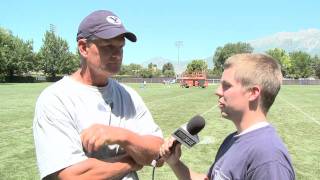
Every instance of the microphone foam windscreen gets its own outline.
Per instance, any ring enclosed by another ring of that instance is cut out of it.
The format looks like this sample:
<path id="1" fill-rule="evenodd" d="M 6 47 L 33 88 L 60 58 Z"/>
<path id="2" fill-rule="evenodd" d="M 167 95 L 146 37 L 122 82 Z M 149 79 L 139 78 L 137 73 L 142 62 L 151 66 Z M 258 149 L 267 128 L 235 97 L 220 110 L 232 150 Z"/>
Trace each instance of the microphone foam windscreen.
<path id="1" fill-rule="evenodd" d="M 205 125 L 205 121 L 203 117 L 199 115 L 194 116 L 192 119 L 189 120 L 189 121 L 186 128 L 188 132 L 192 135 L 195 135 L 203 129 Z"/>

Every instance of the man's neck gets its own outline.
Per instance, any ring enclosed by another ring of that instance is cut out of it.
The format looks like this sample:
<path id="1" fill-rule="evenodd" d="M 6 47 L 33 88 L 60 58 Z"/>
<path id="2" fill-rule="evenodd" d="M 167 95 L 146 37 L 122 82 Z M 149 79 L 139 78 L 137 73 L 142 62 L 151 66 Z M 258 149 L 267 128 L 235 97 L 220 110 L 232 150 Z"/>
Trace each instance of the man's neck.
<path id="1" fill-rule="evenodd" d="M 108 81 L 108 77 L 103 75 L 97 75 L 92 72 L 91 72 L 86 69 L 79 69 L 74 73 L 70 76 L 74 79 L 84 84 L 93 86 L 102 87 L 107 85 Z"/>

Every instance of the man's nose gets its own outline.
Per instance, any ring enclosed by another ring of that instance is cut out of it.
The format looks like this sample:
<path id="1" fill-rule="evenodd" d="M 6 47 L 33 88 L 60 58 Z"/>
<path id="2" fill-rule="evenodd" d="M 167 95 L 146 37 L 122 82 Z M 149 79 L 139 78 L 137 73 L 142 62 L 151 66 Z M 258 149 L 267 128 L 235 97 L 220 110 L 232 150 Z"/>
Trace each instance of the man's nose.
<path id="1" fill-rule="evenodd" d="M 222 96 L 222 88 L 221 83 L 217 88 L 215 92 L 215 96 L 216 95 L 220 97 Z"/>
<path id="2" fill-rule="evenodd" d="M 117 59 L 121 59 L 122 55 L 120 51 L 117 51 L 113 53 L 112 56 L 112 57 Z"/>

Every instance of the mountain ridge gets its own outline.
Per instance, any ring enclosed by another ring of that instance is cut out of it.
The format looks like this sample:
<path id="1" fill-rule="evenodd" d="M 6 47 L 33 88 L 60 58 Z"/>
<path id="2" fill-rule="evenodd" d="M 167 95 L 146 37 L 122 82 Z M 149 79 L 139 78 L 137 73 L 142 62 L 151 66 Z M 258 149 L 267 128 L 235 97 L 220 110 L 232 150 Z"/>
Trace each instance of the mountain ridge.
<path id="1" fill-rule="evenodd" d="M 320 55 L 320 29 L 311 28 L 310 29 L 306 29 L 295 32 L 279 32 L 271 35 L 256 39 L 245 41 L 248 43 L 254 48 L 254 52 L 264 52 L 270 49 L 277 48 L 283 48 L 286 52 L 299 51 L 303 51 L 308 53 L 312 55 Z M 180 73 L 184 71 L 189 63 L 193 60 L 192 59 L 179 62 L 179 65 L 176 60 L 172 60 L 164 57 L 154 57 L 147 60 L 142 63 L 145 67 L 150 63 L 157 64 L 158 69 L 162 69 L 163 64 L 168 63 L 168 62 L 172 63 L 177 73 Z M 207 63 L 209 68 L 213 68 L 213 55 L 208 55 L 208 58 L 203 58 Z"/>

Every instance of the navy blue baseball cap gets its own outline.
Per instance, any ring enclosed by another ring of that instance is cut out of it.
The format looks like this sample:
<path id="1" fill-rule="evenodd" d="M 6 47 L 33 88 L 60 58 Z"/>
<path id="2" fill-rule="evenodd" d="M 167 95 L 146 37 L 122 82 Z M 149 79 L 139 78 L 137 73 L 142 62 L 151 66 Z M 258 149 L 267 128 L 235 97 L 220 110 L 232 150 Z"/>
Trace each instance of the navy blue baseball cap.
<path id="1" fill-rule="evenodd" d="M 99 38 L 106 39 L 110 39 L 118 36 L 122 34 L 129 40 L 133 42 L 137 41 L 136 35 L 126 30 L 119 17 L 112 12 L 111 11 L 103 10 L 99 10 L 90 14 L 86 17 L 83 20 L 80 24 L 78 30 L 77 37 L 77 41 L 80 39 L 86 39 L 92 36 L 95 36 Z"/>

